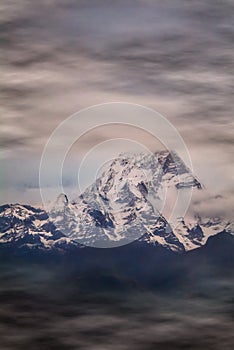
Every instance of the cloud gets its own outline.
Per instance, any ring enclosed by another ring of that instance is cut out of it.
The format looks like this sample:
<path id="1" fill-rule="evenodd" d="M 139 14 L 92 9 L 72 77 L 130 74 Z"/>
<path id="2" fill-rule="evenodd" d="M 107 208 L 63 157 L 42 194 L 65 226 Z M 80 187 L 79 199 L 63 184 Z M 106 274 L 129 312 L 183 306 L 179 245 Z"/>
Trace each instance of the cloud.
<path id="1" fill-rule="evenodd" d="M 227 154 L 226 165 L 232 161 L 233 135 L 233 87 L 234 53 L 232 48 L 234 35 L 233 16 L 233 4 L 228 0 L 213 3 L 207 0 L 194 3 L 185 3 L 179 0 L 162 2 L 131 0 L 114 2 L 98 0 L 91 3 L 83 1 L 41 1 L 40 6 L 24 0 L 20 2 L 13 1 L 12 5 L 4 3 L 4 16 L 0 17 L 0 40 L 4 50 L 5 63 L 2 68 L 2 80 L 0 84 L 2 99 L 0 145 L 7 158 L 18 153 L 22 154 L 30 152 L 39 160 L 43 147 L 54 128 L 68 116 L 80 109 L 97 103 L 112 101 L 123 101 L 141 104 L 154 108 L 167 117 L 182 134 L 192 154 L 200 152 L 201 146 L 208 153 L 218 145 Z M 218 168 L 223 159 L 218 158 L 213 165 Z M 103 139 L 103 134 L 96 134 L 94 138 Z M 92 142 L 86 144 L 88 150 Z"/>
<path id="2" fill-rule="evenodd" d="M 233 221 L 234 203 L 234 191 L 222 194 L 224 195 L 211 193 L 208 191 L 194 192 L 192 202 L 190 208 L 192 214 L 197 215 L 197 214 L 203 218 L 208 218 L 212 217 L 213 218 L 217 217 L 231 222 Z"/>

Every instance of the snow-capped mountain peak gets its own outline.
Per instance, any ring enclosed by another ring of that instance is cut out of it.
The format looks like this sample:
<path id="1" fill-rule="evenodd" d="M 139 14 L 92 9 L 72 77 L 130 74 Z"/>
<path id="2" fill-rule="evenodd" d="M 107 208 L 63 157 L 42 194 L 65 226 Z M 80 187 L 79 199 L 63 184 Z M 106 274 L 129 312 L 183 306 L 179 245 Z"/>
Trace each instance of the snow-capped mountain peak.
<path id="1" fill-rule="evenodd" d="M 195 215 L 177 218 L 177 225 L 172 228 L 163 211 L 165 206 L 170 209 L 170 202 L 177 193 L 189 189 L 196 191 L 202 191 L 203 187 L 181 160 L 176 154 L 165 151 L 153 154 L 142 154 L 136 155 L 122 154 L 111 162 L 110 166 L 80 195 L 76 201 L 69 201 L 65 193 L 60 194 L 53 205 L 49 215 L 42 209 L 20 204 L 0 206 L 0 243 L 6 246 L 10 245 L 35 249 L 51 250 L 52 249 L 61 250 L 84 246 L 103 247 L 113 247 L 123 245 L 138 240 L 139 242 L 162 246 L 173 251 L 188 251 L 204 245 L 209 237 L 223 231 L 233 233 L 233 224 L 217 217 L 203 217 Z M 169 197 L 170 201 L 165 205 L 165 196 Z"/>
<path id="2" fill-rule="evenodd" d="M 165 192 L 170 199 L 179 191 L 191 188 L 198 190 L 202 189 L 202 185 L 192 174 L 177 155 L 166 151 L 153 154 L 143 154 L 133 155 L 124 153 L 112 161 L 110 165 L 92 185 L 88 187 L 76 201 L 68 204 L 64 211 L 53 209 L 52 215 L 58 228 L 72 239 L 85 245 L 100 247 L 116 246 L 128 243 L 143 236 L 146 242 L 162 244 L 173 250 L 192 249 L 201 245 L 200 240 L 193 237 L 192 233 L 187 234 L 187 228 L 181 228 L 182 224 L 178 223 L 178 229 L 174 232 L 163 215 L 161 210 L 165 201 Z"/>
<path id="3" fill-rule="evenodd" d="M 24 248 L 40 250 L 58 250 L 63 251 L 68 246 L 74 246 L 74 243 L 68 238 L 63 236 L 62 233 L 57 230 L 54 224 L 50 221 L 47 213 L 42 209 L 33 207 L 28 205 L 12 204 L 9 204 L 0 206 L 0 245 L 6 247 Z"/>

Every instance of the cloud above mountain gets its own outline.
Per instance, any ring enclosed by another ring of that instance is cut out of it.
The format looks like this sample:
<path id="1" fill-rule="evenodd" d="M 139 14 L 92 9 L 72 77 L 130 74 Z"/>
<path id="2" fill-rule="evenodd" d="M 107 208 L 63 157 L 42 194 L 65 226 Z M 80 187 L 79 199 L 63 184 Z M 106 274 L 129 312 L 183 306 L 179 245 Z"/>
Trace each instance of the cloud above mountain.
<path id="1" fill-rule="evenodd" d="M 233 136 L 234 132 L 233 111 L 233 72 L 234 4 L 229 0 L 212 2 L 209 0 L 186 3 L 182 0 L 158 2 L 152 1 L 131 0 L 114 2 L 98 0 L 92 2 L 82 1 L 43 1 L 39 3 L 24 1 L 3 2 L 0 20 L 1 24 L 1 42 L 3 49 L 2 81 L 0 83 L 2 93 L 0 142 L 4 174 L 2 185 L 5 191 L 16 192 L 32 182 L 38 187 L 37 175 L 41 152 L 49 136 L 56 126 L 71 114 L 82 108 L 99 103 L 115 101 L 122 101 L 142 104 L 157 110 L 171 121 L 182 135 L 191 153 L 196 173 L 208 184 L 208 180 L 213 174 L 218 187 L 225 183 L 228 189 L 232 187 L 233 179 L 230 166 L 233 162 Z M 83 145 L 87 152 L 93 144 L 93 140 L 107 140 L 107 133 L 98 129 Z M 18 171 L 9 175 L 9 168 L 20 169 L 23 179 L 19 180 Z M 1 199 L 4 203 L 6 197 Z"/>

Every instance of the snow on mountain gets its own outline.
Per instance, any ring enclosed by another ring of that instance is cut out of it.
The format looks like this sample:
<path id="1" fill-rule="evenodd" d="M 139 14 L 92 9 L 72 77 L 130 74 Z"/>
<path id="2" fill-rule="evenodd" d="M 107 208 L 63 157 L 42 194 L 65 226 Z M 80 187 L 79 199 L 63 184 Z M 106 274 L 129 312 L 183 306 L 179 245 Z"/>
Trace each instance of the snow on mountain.
<path id="1" fill-rule="evenodd" d="M 69 238 L 63 236 L 49 219 L 47 214 L 43 209 L 31 207 L 27 205 L 11 204 L 0 206 L 0 242 L 1 246 L 11 246 L 19 248 L 25 248 L 45 250 L 49 250 L 54 249 L 63 251 L 68 246 L 75 245 Z"/>
<path id="2" fill-rule="evenodd" d="M 175 251 L 191 250 L 197 248 L 206 243 L 209 236 L 217 234 L 225 229 L 227 223 L 210 218 L 209 220 L 198 217 L 192 217 L 178 218 L 178 224 L 173 230 L 162 213 L 164 202 L 164 196 L 169 198 L 173 202 L 178 192 L 191 188 L 195 191 L 202 191 L 202 186 L 176 154 L 165 151 L 154 154 L 141 154 L 137 155 L 121 154 L 118 158 L 114 159 L 110 165 L 92 185 L 86 189 L 82 195 L 73 203 L 66 202 L 63 209 L 56 210 L 56 205 L 52 211 L 52 215 L 59 230 L 71 239 L 86 245 L 98 247 L 110 247 L 125 244 L 137 239 L 152 244 L 158 244 Z"/>
<path id="3" fill-rule="evenodd" d="M 218 218 L 203 218 L 199 215 L 179 217 L 177 226 L 172 229 L 163 213 L 164 197 L 169 197 L 172 203 L 177 192 L 193 188 L 194 191 L 202 191 L 202 186 L 176 154 L 165 151 L 149 155 L 136 155 L 122 154 L 114 160 L 95 182 L 90 186 L 74 201 L 70 202 L 65 194 L 60 194 L 54 204 L 49 215 L 42 209 L 24 205 L 5 205 L 0 207 L 0 245 L 11 245 L 19 247 L 26 247 L 31 249 L 56 250 L 64 250 L 83 245 L 98 247 L 112 247 L 126 244 L 135 240 L 154 245 L 159 245 L 174 251 L 188 251 L 204 245 L 209 237 L 223 231 L 233 233 L 233 225 Z"/>

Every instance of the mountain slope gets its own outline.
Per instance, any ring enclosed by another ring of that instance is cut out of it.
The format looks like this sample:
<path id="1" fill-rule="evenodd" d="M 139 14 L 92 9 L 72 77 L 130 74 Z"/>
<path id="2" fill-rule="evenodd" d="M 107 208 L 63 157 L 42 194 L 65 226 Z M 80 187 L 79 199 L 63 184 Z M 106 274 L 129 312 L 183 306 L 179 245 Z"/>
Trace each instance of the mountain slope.
<path id="1" fill-rule="evenodd" d="M 64 251 L 78 248 L 82 246 L 103 247 L 114 247 L 124 245 L 136 241 L 166 248 L 173 251 L 180 252 L 192 250 L 206 244 L 209 237 L 225 231 L 232 233 L 231 224 L 216 217 L 203 218 L 198 215 L 187 217 L 178 217 L 178 223 L 173 229 L 162 212 L 164 201 L 169 197 L 171 201 L 175 200 L 178 192 L 183 193 L 188 190 L 202 191 L 202 184 L 195 178 L 177 155 L 167 152 L 161 152 L 151 155 L 135 155 L 123 154 L 116 158 L 95 182 L 89 187 L 74 201 L 70 202 L 65 194 L 60 194 L 48 215 L 45 210 L 25 205 L 15 204 L 0 206 L 0 246 L 15 247 L 25 249 L 35 249 L 47 251 Z"/>
<path id="2" fill-rule="evenodd" d="M 228 223 L 218 218 L 202 218 L 198 215 L 191 217 L 178 217 L 176 225 L 173 230 L 163 213 L 164 207 L 169 207 L 169 215 L 176 201 L 178 193 L 183 195 L 191 191 L 203 191 L 202 186 L 176 154 L 164 151 L 150 155 L 146 154 L 135 155 L 121 154 L 118 158 L 114 159 L 110 165 L 93 184 L 84 191 L 73 203 L 63 199 L 63 205 L 55 205 L 50 215 L 57 228 L 67 236 L 76 241 L 85 245 L 97 247 L 111 247 L 123 245 L 139 239 L 152 244 L 158 244 L 174 251 L 192 250 L 205 244 L 209 236 L 214 235 L 222 231 L 227 227 Z"/>
<path id="3" fill-rule="evenodd" d="M 63 250 L 74 245 L 74 243 L 68 238 L 63 236 L 49 219 L 48 214 L 42 209 L 26 205 L 14 204 L 6 205 L 0 206 L 0 245 L 6 247 L 12 247 L 26 249 L 49 250 Z"/>

